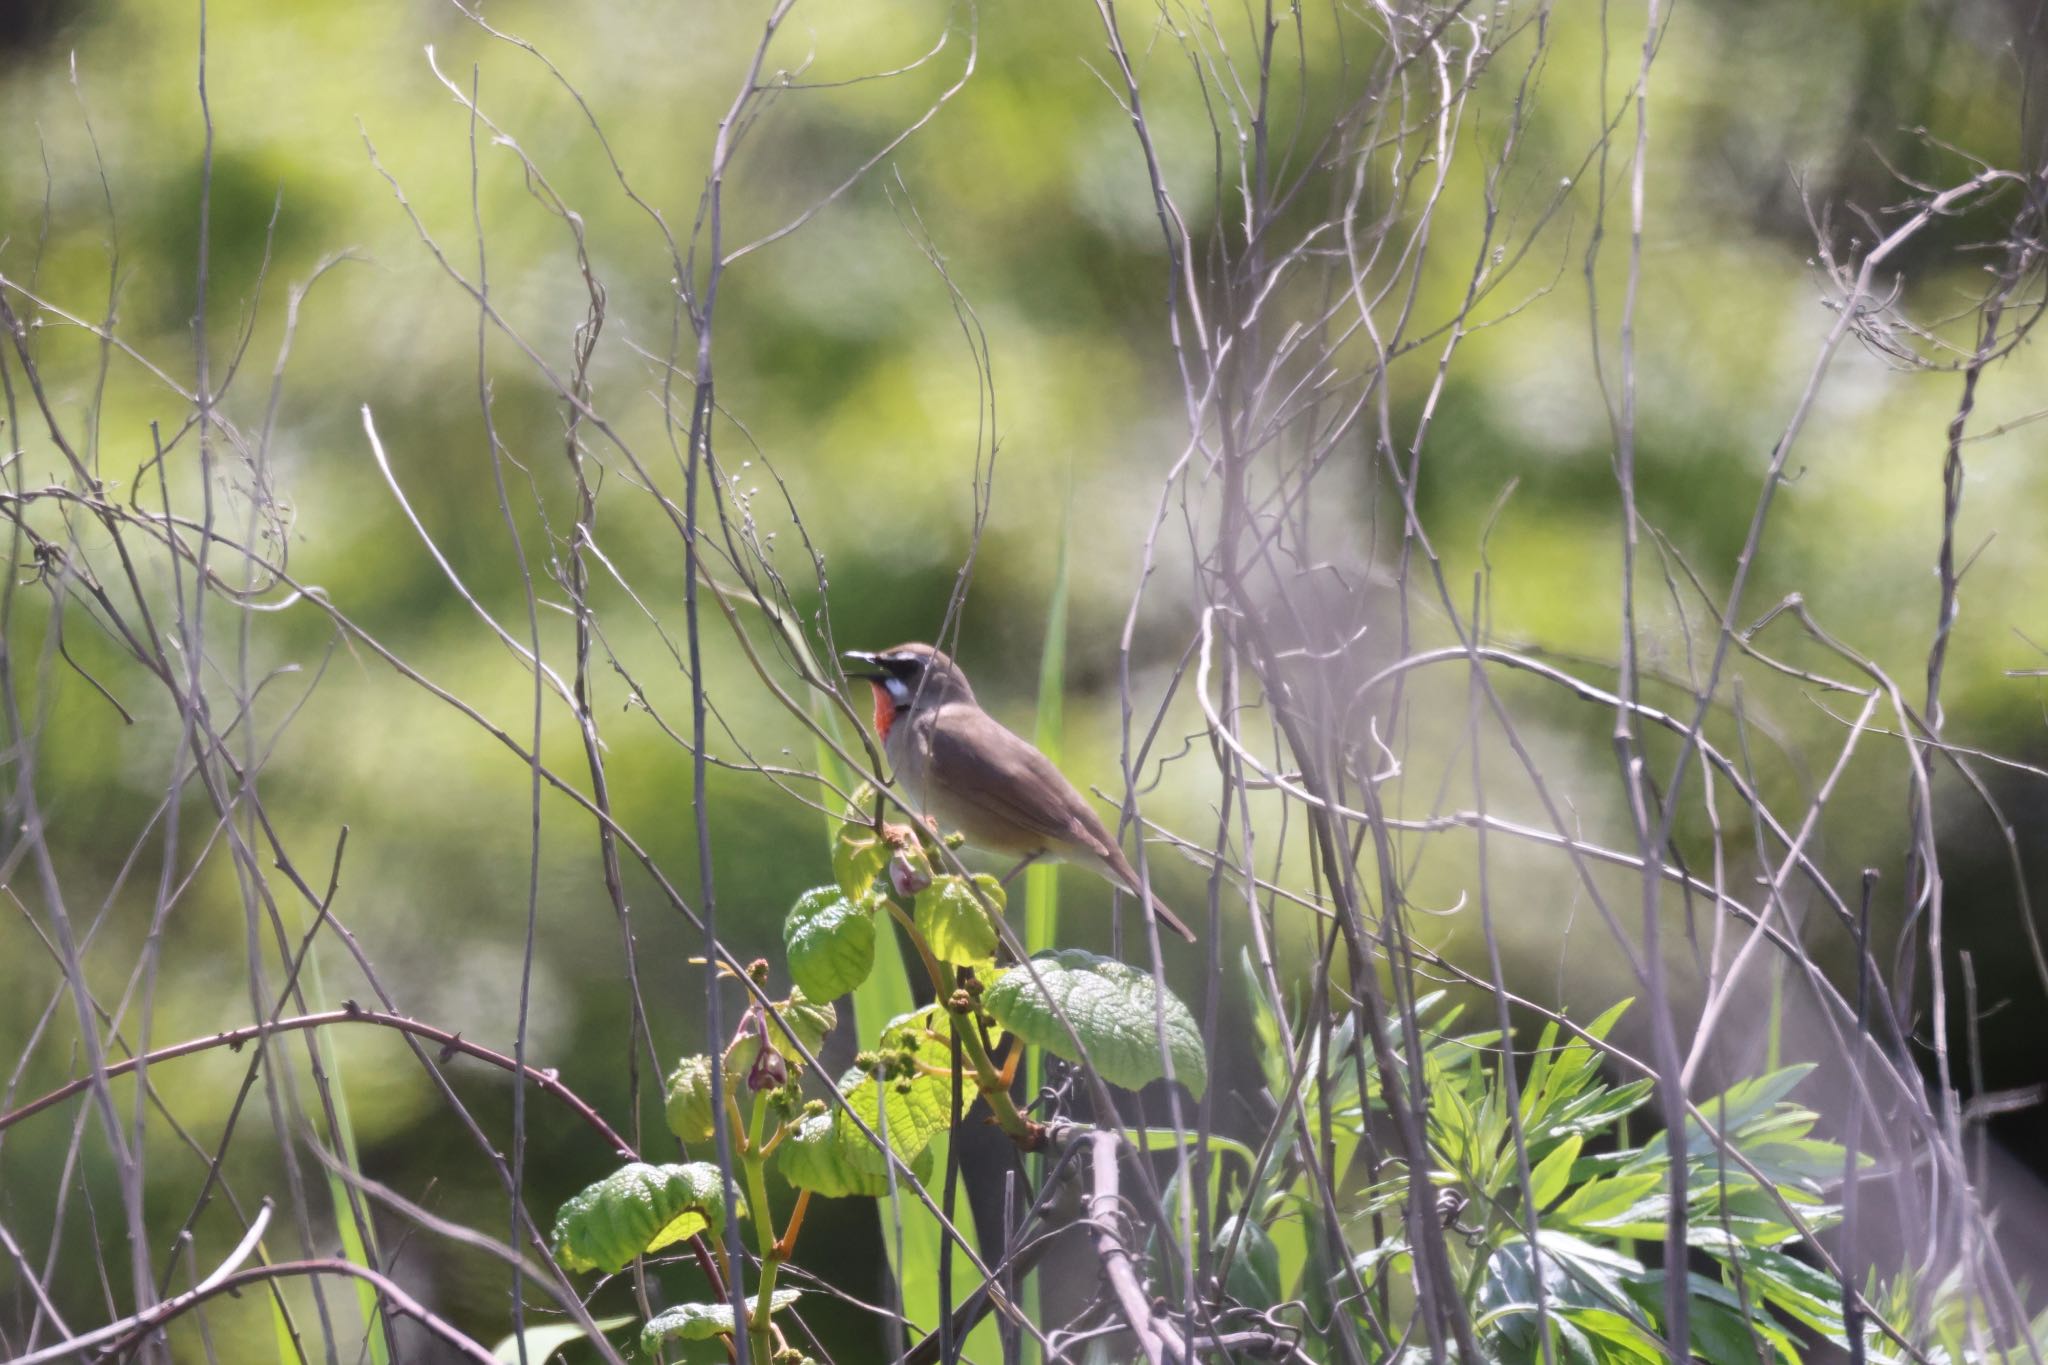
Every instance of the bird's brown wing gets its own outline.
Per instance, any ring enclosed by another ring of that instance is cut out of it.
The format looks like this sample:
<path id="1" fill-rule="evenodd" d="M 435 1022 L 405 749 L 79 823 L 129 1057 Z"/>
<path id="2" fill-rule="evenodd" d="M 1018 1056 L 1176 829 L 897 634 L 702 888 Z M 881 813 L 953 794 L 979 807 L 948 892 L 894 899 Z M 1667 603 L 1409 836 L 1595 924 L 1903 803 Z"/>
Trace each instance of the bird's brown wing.
<path id="1" fill-rule="evenodd" d="M 1049 845 L 1067 845 L 1098 858 L 1107 877 L 1134 892 L 1140 889 L 1137 875 L 1086 800 L 1038 749 L 978 710 L 970 717 L 946 717 L 930 730 L 928 786 L 941 788 L 960 817 L 970 811 L 981 817 L 980 843 L 1009 842 L 990 836 L 1024 831 Z M 1192 929 L 1155 897 L 1147 897 L 1153 915 L 1189 943 L 1196 939 Z M 1026 846 L 1013 850 L 1029 854 L 1044 850 Z M 1054 849 L 1063 856 L 1072 857 L 1068 850 Z M 967 830 L 971 842 L 978 832 Z"/>
<path id="2" fill-rule="evenodd" d="M 1039 750 L 980 711 L 971 717 L 946 717 L 931 730 L 929 780 L 943 789 L 948 800 L 1051 842 L 1071 843 L 1108 860 L 1117 861 L 1115 846 L 1080 794 Z"/>

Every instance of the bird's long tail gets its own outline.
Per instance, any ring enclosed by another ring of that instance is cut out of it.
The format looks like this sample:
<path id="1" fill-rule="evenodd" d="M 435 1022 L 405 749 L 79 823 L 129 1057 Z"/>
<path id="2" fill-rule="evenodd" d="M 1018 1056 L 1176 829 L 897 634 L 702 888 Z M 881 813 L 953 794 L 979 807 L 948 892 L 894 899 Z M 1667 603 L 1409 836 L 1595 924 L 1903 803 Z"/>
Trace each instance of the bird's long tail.
<path id="1" fill-rule="evenodd" d="M 1157 920 L 1189 943 L 1196 942 L 1196 935 L 1185 922 L 1154 895 L 1145 894 L 1135 871 L 1119 850 L 1112 850 L 1113 856 L 1097 857 L 1089 860 L 1101 874 L 1128 893 L 1142 898 L 1151 913 Z"/>
<path id="2" fill-rule="evenodd" d="M 1196 941 L 1196 936 L 1190 927 L 1153 895 L 1147 898 L 1148 907 L 1152 915 L 1162 924 L 1181 936 L 1185 941 L 1192 943 Z"/>

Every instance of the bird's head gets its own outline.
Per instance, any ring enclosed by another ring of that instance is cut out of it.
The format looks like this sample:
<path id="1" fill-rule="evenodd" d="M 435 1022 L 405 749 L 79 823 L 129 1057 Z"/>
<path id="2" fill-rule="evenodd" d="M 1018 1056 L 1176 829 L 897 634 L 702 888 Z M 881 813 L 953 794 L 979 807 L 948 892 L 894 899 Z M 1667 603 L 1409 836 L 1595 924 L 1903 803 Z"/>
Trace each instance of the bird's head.
<path id="1" fill-rule="evenodd" d="M 932 708 L 952 701 L 974 702 L 974 694 L 964 674 L 947 655 L 926 643 L 907 643 L 877 652 L 846 651 L 843 658 L 862 667 L 848 674 L 868 681 L 874 690 L 876 730 L 885 739 L 895 720 L 909 711 Z"/>

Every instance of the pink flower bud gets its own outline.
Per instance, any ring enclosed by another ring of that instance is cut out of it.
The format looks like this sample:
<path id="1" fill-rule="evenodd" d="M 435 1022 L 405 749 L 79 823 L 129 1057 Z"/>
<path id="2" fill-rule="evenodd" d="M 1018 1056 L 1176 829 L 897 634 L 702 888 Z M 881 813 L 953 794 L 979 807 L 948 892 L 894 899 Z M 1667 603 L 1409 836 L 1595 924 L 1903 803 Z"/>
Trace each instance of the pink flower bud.
<path id="1" fill-rule="evenodd" d="M 892 855 L 888 864 L 888 872 L 892 888 L 897 896 L 904 898 L 913 897 L 931 884 L 932 878 L 928 865 L 922 853 L 913 849 L 899 848 Z"/>

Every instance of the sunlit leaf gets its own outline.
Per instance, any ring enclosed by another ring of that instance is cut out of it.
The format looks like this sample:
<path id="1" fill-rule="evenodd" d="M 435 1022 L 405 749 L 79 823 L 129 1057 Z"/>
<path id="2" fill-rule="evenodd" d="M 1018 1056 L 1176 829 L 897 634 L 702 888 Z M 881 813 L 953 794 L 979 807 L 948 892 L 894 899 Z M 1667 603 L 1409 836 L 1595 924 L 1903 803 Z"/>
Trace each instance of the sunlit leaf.
<path id="1" fill-rule="evenodd" d="M 1176 1078 L 1198 1098 L 1207 1086 L 1207 1058 L 1200 1031 L 1184 1005 L 1171 992 L 1162 990 L 1150 975 L 1127 964 L 1076 948 L 1037 953 L 1030 961 L 1040 980 L 1020 966 L 1006 971 L 984 992 L 983 1005 L 1002 1025 L 1025 1041 L 1073 1061 L 1083 1060 L 1075 1046 L 1076 1035 L 1103 1080 L 1130 1089 L 1139 1088 L 1166 1075 L 1160 1045 L 1162 1031 Z"/>
<path id="2" fill-rule="evenodd" d="M 571 1271 L 598 1270 L 613 1274 L 640 1256 L 703 1231 L 715 1238 L 724 1227 L 724 1183 L 717 1166 L 702 1162 L 655 1166 L 636 1162 L 589 1186 L 560 1206 L 551 1241 L 558 1262 Z M 743 1201 L 736 1210 L 744 1215 Z"/>
<path id="3" fill-rule="evenodd" d="M 838 1087 L 846 1102 L 846 1108 L 887 1139 L 890 1148 L 902 1161 L 911 1162 L 924 1152 L 931 1141 L 950 1127 L 954 1082 L 952 1074 L 951 1016 L 937 1006 L 929 1006 L 893 1020 L 883 1031 L 877 1054 L 887 1075 L 877 1076 L 856 1066 L 842 1075 Z M 832 1117 L 842 1159 L 854 1168 L 880 1174 L 888 1165 L 871 1138 L 842 1111 Z M 960 1086 L 962 1113 L 978 1093 L 972 1083 L 964 1079 Z"/>
<path id="4" fill-rule="evenodd" d="M 889 1193 L 890 1175 L 878 1164 L 858 1163 L 850 1159 L 829 1113 L 806 1118 L 783 1140 L 776 1153 L 782 1175 L 794 1187 L 829 1197 L 857 1196 L 882 1197 Z M 921 1183 L 930 1177 L 933 1156 L 929 1146 L 909 1162 L 912 1173 Z"/>
<path id="5" fill-rule="evenodd" d="M 803 1059 L 784 1031 L 785 1025 L 814 1057 L 827 1036 L 837 1024 L 837 1012 L 832 1003 L 813 1001 L 800 986 L 793 989 L 790 997 L 776 1006 L 776 1018 L 769 1021 L 768 1032 L 771 1044 L 793 1064 L 800 1064 Z"/>
<path id="6" fill-rule="evenodd" d="M 734 1330 L 734 1311 L 729 1303 L 688 1303 L 670 1307 L 647 1322 L 640 1334 L 640 1349 L 651 1356 L 667 1340 L 707 1340 L 715 1336 L 732 1334 Z M 801 1296 L 801 1290 L 775 1290 L 771 1296 L 769 1311 L 771 1316 L 789 1307 Z M 749 1302 L 749 1315 L 759 1312 L 751 1298 Z"/>
<path id="7" fill-rule="evenodd" d="M 1545 1208 L 1567 1188 L 1573 1163 L 1582 1144 L 1581 1139 L 1574 1135 L 1557 1147 L 1533 1168 L 1530 1175 L 1531 1193 L 1534 1207 L 1538 1210 Z"/>
<path id="8" fill-rule="evenodd" d="M 712 1062 L 708 1056 L 696 1055 L 684 1058 L 667 1080 L 665 1092 L 665 1117 L 671 1132 L 685 1143 L 707 1141 L 715 1134 L 714 1113 L 712 1101 Z"/>
<path id="9" fill-rule="evenodd" d="M 864 898 L 889 857 L 889 847 L 874 829 L 865 825 L 850 822 L 841 826 L 833 840 L 832 867 L 838 891 L 849 901 L 858 902 Z"/>
<path id="10" fill-rule="evenodd" d="M 802 894 L 784 920 L 783 934 L 787 963 L 794 982 L 810 1001 L 829 1001 L 857 987 L 874 967 L 876 932 L 870 902 L 846 898 L 837 887 L 819 887 Z"/>
<path id="11" fill-rule="evenodd" d="M 949 875 L 937 877 L 915 899 L 915 922 L 935 958 L 950 965 L 979 967 L 993 962 L 1000 939 L 994 923 L 965 878 Z M 974 883 L 999 915 L 1006 905 L 1003 890 L 993 877 L 981 873 L 974 878 Z"/>

